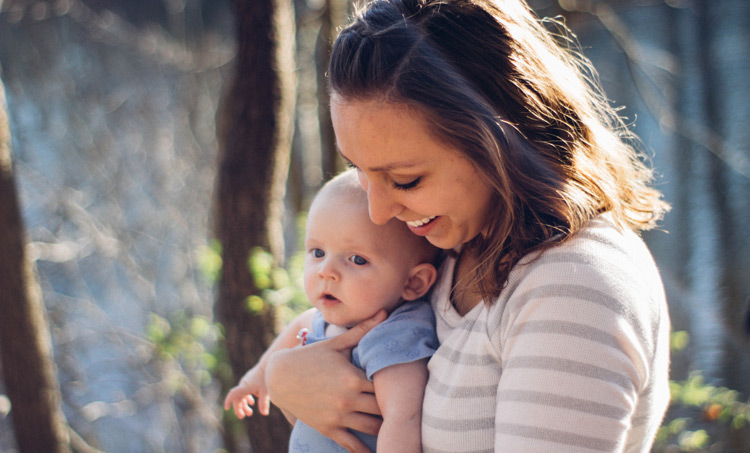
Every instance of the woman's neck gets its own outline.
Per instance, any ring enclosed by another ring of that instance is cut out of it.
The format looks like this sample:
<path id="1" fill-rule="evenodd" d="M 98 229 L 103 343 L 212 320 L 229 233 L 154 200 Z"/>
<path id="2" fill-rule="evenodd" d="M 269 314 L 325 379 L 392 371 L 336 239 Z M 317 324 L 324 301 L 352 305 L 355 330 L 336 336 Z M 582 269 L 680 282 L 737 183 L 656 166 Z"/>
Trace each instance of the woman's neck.
<path id="1" fill-rule="evenodd" d="M 475 250 L 464 248 L 458 256 L 454 270 L 453 281 L 453 288 L 451 292 L 451 303 L 459 314 L 463 316 L 481 302 L 481 295 L 473 275 L 476 271 L 477 258 Z"/>

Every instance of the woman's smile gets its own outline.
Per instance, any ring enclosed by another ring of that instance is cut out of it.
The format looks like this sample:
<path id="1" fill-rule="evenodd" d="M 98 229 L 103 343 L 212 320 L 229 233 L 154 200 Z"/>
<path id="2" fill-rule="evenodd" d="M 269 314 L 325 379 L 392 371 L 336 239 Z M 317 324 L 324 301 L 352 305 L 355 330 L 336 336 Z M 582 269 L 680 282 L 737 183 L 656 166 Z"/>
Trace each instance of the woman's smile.
<path id="1" fill-rule="evenodd" d="M 416 228 L 421 227 L 435 219 L 438 216 L 431 216 L 420 220 L 408 221 L 406 221 L 406 222 L 408 226 Z"/>
<path id="2" fill-rule="evenodd" d="M 407 221 L 405 222 L 411 232 L 417 235 L 422 236 L 428 236 L 430 233 L 433 227 L 439 220 L 439 216 L 431 216 L 420 220 L 412 221 Z"/>

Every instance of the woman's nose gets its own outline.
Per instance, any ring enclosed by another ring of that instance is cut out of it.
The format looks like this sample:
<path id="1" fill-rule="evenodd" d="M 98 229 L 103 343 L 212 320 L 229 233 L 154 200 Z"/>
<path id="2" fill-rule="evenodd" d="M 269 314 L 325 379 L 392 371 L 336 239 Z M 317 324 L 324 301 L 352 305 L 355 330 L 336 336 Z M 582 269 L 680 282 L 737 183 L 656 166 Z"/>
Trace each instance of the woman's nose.
<path id="1" fill-rule="evenodd" d="M 380 225 L 384 224 L 397 215 L 403 210 L 403 206 L 393 199 L 389 191 L 380 185 L 371 183 L 366 186 L 368 197 L 369 215 L 374 224 Z"/>

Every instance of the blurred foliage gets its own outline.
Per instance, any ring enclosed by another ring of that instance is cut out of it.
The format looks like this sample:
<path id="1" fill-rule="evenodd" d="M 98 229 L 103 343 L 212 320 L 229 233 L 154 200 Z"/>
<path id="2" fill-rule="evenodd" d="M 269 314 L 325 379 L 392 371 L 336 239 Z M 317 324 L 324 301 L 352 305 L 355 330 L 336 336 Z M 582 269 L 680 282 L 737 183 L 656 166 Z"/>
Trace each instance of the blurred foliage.
<path id="1" fill-rule="evenodd" d="M 272 305 L 277 311 L 280 320 L 285 324 L 292 320 L 295 316 L 310 307 L 304 291 L 303 276 L 304 253 L 300 251 L 293 254 L 287 262 L 285 268 L 276 265 L 271 254 L 261 248 L 254 248 L 248 260 L 248 268 L 254 278 L 256 286 L 259 290 L 259 294 L 250 296 L 246 299 L 247 309 L 252 313 L 257 313 Z"/>
<path id="2" fill-rule="evenodd" d="M 247 263 L 249 271 L 253 277 L 255 285 L 259 292 L 257 295 L 248 296 L 245 301 L 248 311 L 252 313 L 259 313 L 271 306 L 275 308 L 278 318 L 283 325 L 287 324 L 299 314 L 311 307 L 304 291 L 303 275 L 304 271 L 304 243 L 306 214 L 304 212 L 297 216 L 296 226 L 297 236 L 300 240 L 296 249 L 286 261 L 283 266 L 279 266 L 271 253 L 259 247 L 252 249 Z"/>
<path id="3" fill-rule="evenodd" d="M 303 276 L 304 254 L 302 244 L 298 244 L 298 250 L 290 256 L 284 266 L 277 265 L 272 254 L 259 246 L 252 249 L 247 261 L 247 269 L 253 277 L 253 281 L 259 293 L 246 296 L 245 302 L 247 310 L 251 313 L 261 313 L 270 306 L 276 307 L 279 318 L 285 325 L 297 315 L 310 307 L 304 292 Z M 200 248 L 197 253 L 197 263 L 203 278 L 211 285 L 215 284 L 221 275 L 222 261 L 221 254 L 223 245 L 215 238 L 207 245 Z M 298 216 L 297 227 L 300 238 L 304 237 L 304 226 L 307 218 L 304 213 Z"/>
<path id="4" fill-rule="evenodd" d="M 222 335 L 222 327 L 217 323 L 213 323 L 206 317 L 201 315 L 191 316 L 181 310 L 173 313 L 167 318 L 151 313 L 146 328 L 146 337 L 153 345 L 160 360 L 178 363 L 188 377 L 200 385 L 208 385 L 211 381 L 211 375 L 219 370 L 220 364 L 227 362 L 221 349 L 215 346 Z M 181 387 L 180 382 L 174 382 L 173 392 L 178 391 Z"/>
<path id="5" fill-rule="evenodd" d="M 750 428 L 750 401 L 740 401 L 740 394 L 734 390 L 707 384 L 700 371 L 693 371 L 687 379 L 680 381 L 670 381 L 671 400 L 668 415 L 657 434 L 653 451 L 679 452 L 714 451 L 729 451 L 724 443 L 728 434 L 743 435 L 739 431 Z M 682 353 L 689 344 L 689 334 L 684 331 L 676 331 L 671 334 L 671 347 L 673 355 Z M 724 436 L 717 434 L 724 432 Z"/>
<path id="6" fill-rule="evenodd" d="M 214 285 L 218 280 L 221 274 L 222 262 L 221 254 L 222 252 L 222 248 L 221 244 L 218 240 L 214 239 L 207 245 L 200 248 L 197 254 L 197 264 L 202 276 L 209 284 Z"/>
<path id="7" fill-rule="evenodd" d="M 215 375 L 224 383 L 234 385 L 233 376 L 227 360 L 226 351 L 220 346 L 214 346 L 215 350 L 207 351 L 203 348 L 206 344 L 221 345 L 218 341 L 222 336 L 222 326 L 218 323 L 210 324 L 205 317 L 198 316 L 189 318 L 179 312 L 171 321 L 152 313 L 147 330 L 148 339 L 156 346 L 159 354 L 164 358 L 183 361 L 188 368 L 200 368 L 203 372 Z M 296 316 L 311 306 L 304 293 L 303 278 L 304 253 L 299 251 L 291 255 L 284 266 L 277 265 L 272 254 L 260 247 L 255 247 L 251 251 L 246 264 L 259 293 L 247 296 L 244 302 L 249 313 L 259 313 L 271 306 L 277 310 L 278 317 L 283 324 L 290 322 Z M 222 261 L 221 257 L 222 245 L 215 239 L 197 251 L 197 262 L 203 278 L 212 285 L 216 283 L 221 275 Z M 304 229 L 305 216 L 301 215 L 297 225 Z"/>

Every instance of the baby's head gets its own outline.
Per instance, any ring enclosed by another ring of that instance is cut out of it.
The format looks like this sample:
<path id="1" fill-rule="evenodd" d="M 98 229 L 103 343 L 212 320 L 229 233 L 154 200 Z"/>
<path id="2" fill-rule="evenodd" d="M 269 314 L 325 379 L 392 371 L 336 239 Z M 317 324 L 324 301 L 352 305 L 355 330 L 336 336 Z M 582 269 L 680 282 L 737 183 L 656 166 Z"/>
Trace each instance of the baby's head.
<path id="1" fill-rule="evenodd" d="M 380 227 L 369 219 L 367 195 L 360 185 L 354 171 L 347 171 L 328 182 L 315 197 L 308 214 L 305 243 L 306 256 L 304 269 L 305 291 L 311 303 L 319 309 L 328 323 L 349 327 L 372 316 L 381 309 L 391 312 L 404 301 L 417 299 L 425 294 L 435 281 L 437 272 L 433 264 L 439 251 L 426 240 L 411 233 L 403 222 L 393 219 Z"/>

